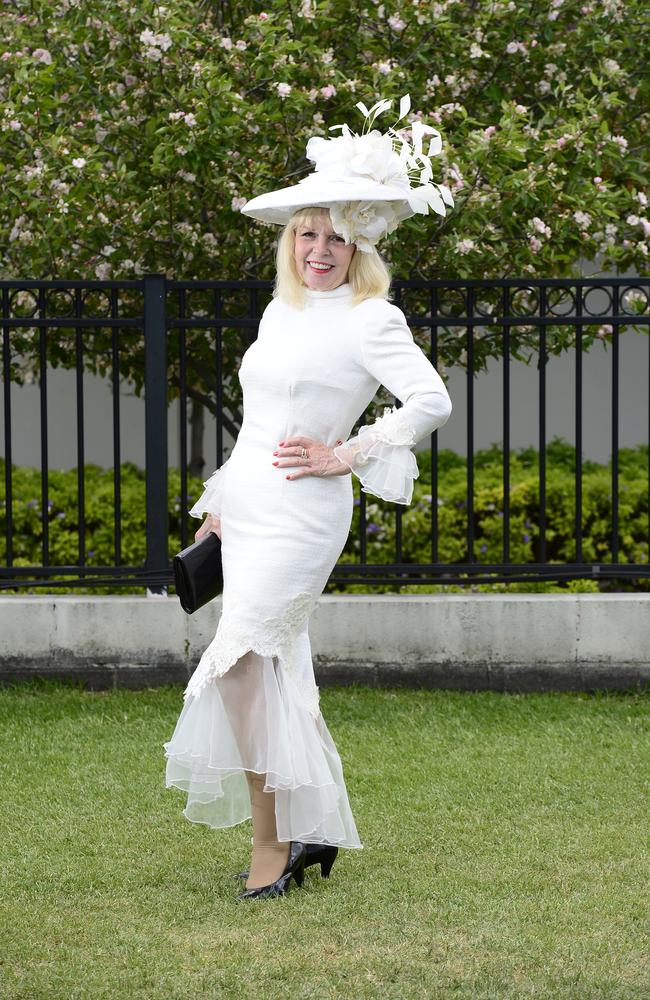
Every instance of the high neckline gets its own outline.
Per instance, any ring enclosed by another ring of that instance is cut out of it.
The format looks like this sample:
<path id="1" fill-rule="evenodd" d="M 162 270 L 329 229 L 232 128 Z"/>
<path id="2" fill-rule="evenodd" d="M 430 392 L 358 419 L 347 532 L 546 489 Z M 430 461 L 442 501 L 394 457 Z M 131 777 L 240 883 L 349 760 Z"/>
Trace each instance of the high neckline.
<path id="1" fill-rule="evenodd" d="M 327 290 L 311 289 L 305 286 L 305 293 L 308 300 L 319 301 L 339 300 L 348 297 L 351 293 L 351 286 L 348 281 L 332 289 Z"/>

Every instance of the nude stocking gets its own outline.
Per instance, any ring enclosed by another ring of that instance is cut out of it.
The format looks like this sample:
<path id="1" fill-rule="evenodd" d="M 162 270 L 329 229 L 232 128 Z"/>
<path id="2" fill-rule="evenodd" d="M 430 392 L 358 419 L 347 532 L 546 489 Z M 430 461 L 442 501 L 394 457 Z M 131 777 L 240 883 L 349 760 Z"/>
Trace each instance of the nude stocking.
<path id="1" fill-rule="evenodd" d="M 249 650 L 218 681 L 224 704 L 242 760 L 250 798 L 253 824 L 253 848 L 251 866 L 246 888 L 257 888 L 271 884 L 277 880 L 286 866 L 290 847 L 289 842 L 278 842 L 275 818 L 275 792 L 263 792 L 267 774 L 247 769 L 261 765 L 264 755 L 259 749 L 267 744 L 266 728 L 267 712 L 262 674 L 263 657 Z"/>
<path id="2" fill-rule="evenodd" d="M 247 889 L 269 885 L 276 881 L 282 873 L 288 860 L 290 843 L 278 841 L 275 818 L 275 792 L 263 792 L 266 777 L 264 774 L 248 771 L 245 772 L 250 794 L 253 825 L 253 850 L 249 876 L 246 882 Z"/>

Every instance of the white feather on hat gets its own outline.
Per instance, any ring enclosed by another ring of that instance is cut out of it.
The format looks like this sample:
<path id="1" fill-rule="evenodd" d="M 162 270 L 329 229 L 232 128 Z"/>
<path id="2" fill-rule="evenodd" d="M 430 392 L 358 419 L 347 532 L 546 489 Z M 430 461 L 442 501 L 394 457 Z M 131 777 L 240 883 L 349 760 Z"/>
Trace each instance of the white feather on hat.
<path id="1" fill-rule="evenodd" d="M 360 250 L 369 252 L 380 239 L 394 230 L 401 221 L 416 214 L 428 214 L 430 209 L 442 216 L 446 215 L 445 205 L 455 206 L 449 187 L 432 182 L 431 156 L 439 154 L 442 148 L 440 132 L 418 120 L 410 124 L 412 143 L 394 128 L 410 110 L 410 97 L 406 94 L 400 101 L 399 118 L 385 134 L 372 128 L 375 118 L 392 107 L 392 100 L 381 100 L 368 110 L 361 101 L 356 105 L 366 117 L 362 134 L 353 133 L 346 124 L 331 126 L 330 131 L 341 130 L 341 136 L 327 138 L 311 137 L 306 146 L 306 157 L 315 164 L 313 172 L 296 184 L 255 197 L 240 208 L 243 214 L 262 221 L 285 225 L 297 209 L 309 207 L 329 208 L 334 230 Z M 423 139 L 426 135 L 431 137 L 427 154 L 423 150 Z"/>

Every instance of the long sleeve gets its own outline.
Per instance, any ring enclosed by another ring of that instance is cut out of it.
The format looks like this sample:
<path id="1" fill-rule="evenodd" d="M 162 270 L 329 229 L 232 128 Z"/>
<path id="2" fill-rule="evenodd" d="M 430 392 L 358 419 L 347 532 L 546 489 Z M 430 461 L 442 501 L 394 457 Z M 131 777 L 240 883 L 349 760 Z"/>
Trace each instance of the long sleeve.
<path id="1" fill-rule="evenodd" d="M 208 480 L 204 482 L 204 491 L 192 508 L 189 509 L 189 514 L 194 517 L 201 519 L 205 513 L 213 514 L 219 518 L 221 511 L 221 497 L 224 484 L 225 471 L 227 464 L 227 460 L 219 469 L 215 470 Z"/>
<path id="2" fill-rule="evenodd" d="M 411 502 L 414 480 L 420 474 L 412 446 L 446 423 L 451 413 L 451 400 L 441 377 L 414 340 L 403 313 L 398 307 L 384 302 L 382 320 L 373 320 L 366 325 L 361 335 L 361 352 L 364 368 L 404 405 L 399 408 L 386 408 L 382 417 L 371 424 L 362 426 L 356 435 L 333 449 L 335 454 L 359 478 L 363 490 L 386 500 L 406 504 Z"/>

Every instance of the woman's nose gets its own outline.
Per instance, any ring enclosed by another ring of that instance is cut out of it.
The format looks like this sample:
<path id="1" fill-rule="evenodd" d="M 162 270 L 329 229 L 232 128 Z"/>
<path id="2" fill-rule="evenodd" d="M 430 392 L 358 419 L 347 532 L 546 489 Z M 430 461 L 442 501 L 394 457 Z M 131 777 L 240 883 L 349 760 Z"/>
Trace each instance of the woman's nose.
<path id="1" fill-rule="evenodd" d="M 328 239 L 327 235 L 319 237 L 317 241 L 317 248 L 319 255 L 326 254 L 329 252 L 330 248 Z"/>

